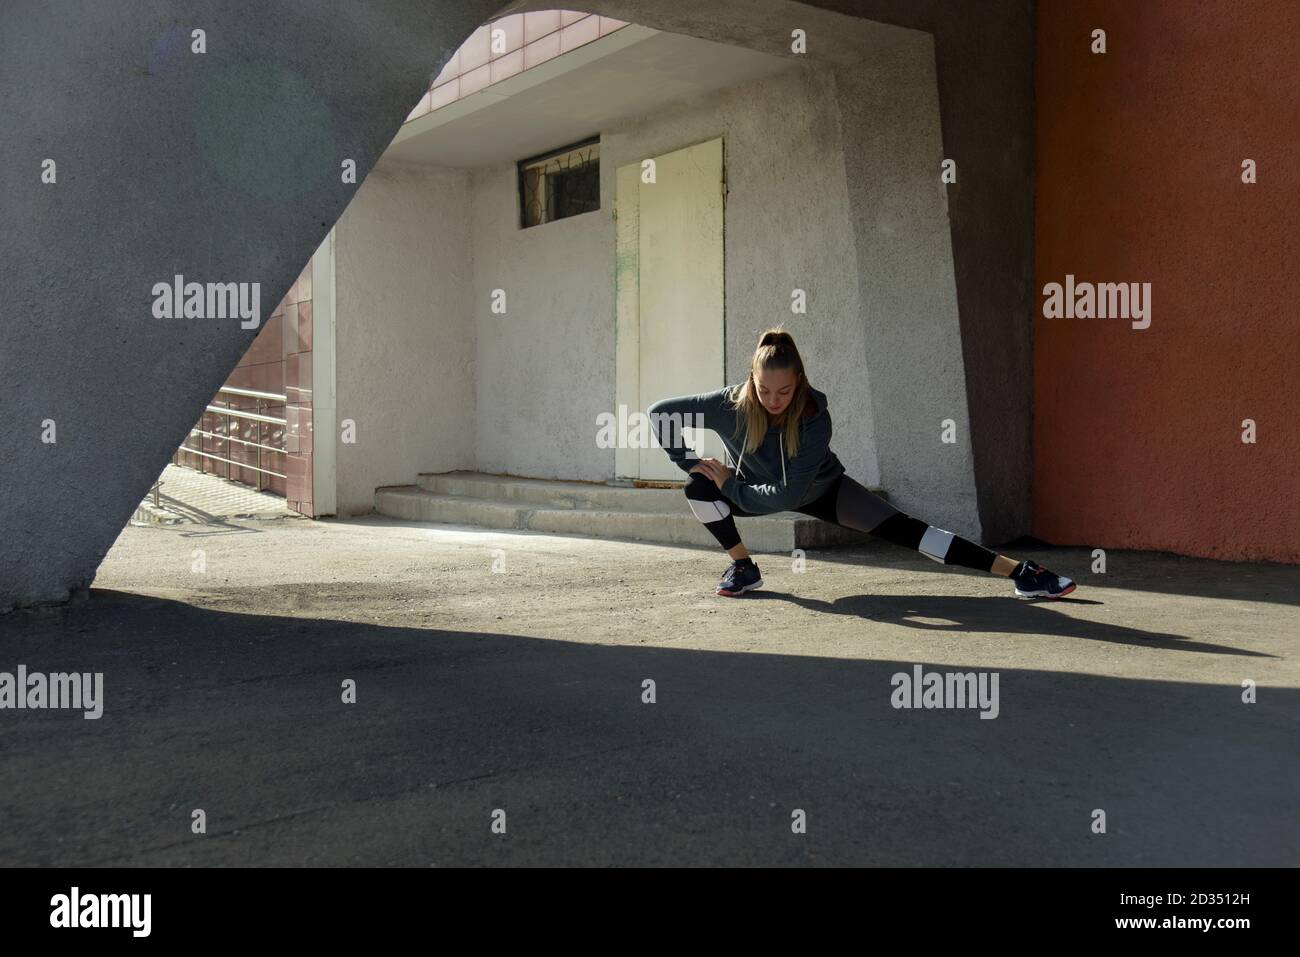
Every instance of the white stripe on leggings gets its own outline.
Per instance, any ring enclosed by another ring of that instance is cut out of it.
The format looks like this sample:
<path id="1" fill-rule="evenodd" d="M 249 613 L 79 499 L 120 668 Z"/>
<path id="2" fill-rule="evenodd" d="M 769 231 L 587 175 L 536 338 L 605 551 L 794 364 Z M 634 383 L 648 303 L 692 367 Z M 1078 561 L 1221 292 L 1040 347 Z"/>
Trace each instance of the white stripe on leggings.
<path id="1" fill-rule="evenodd" d="M 701 522 L 706 524 L 726 518 L 730 513 L 730 509 L 726 502 L 720 501 L 711 501 L 688 499 L 688 503 L 695 517 Z"/>
<path id="2" fill-rule="evenodd" d="M 928 526 L 918 547 L 919 551 L 938 563 L 943 563 L 954 536 L 951 532 Z"/>

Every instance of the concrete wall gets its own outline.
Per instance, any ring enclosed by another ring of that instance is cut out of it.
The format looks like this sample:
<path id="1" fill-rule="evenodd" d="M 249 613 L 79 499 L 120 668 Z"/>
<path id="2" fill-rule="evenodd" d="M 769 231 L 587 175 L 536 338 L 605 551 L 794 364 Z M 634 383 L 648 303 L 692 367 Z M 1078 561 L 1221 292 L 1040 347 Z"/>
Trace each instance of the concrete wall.
<path id="1" fill-rule="evenodd" d="M 843 159 L 857 217 L 844 227 L 856 237 L 856 274 L 861 285 L 866 344 L 859 356 L 869 371 L 878 429 L 880 481 L 895 506 L 928 522 L 981 542 L 985 537 L 977 504 L 972 434 L 948 213 L 948 199 L 940 175 L 943 154 L 932 43 L 923 34 L 916 43 L 857 66 L 836 70 L 834 91 L 843 130 Z"/>
<path id="2" fill-rule="evenodd" d="M 1060 544 L 1159 549 L 1212 558 L 1300 561 L 1300 406 L 1295 385 L 1300 379 L 1300 247 L 1296 237 L 1300 174 L 1296 151 L 1300 112 L 1300 8 L 1293 0 L 1211 0 L 1196 5 L 1194 17 L 1180 0 L 1148 0 L 1140 4 L 1044 2 L 1040 10 L 1038 288 L 1072 274 L 1078 282 L 1150 282 L 1152 311 L 1149 329 L 1109 319 L 1038 318 L 1035 357 L 1036 401 L 1034 534 Z M 1096 56 L 1079 40 L 1100 24 L 1108 30 L 1109 52 Z M 1257 163 L 1257 183 L 1242 183 L 1244 159 Z M 1256 442 L 1242 442 L 1244 419 L 1255 421 Z"/>
<path id="3" fill-rule="evenodd" d="M 728 90 L 712 101 L 658 115 L 628 118 L 604 137 L 611 168 L 604 182 L 612 204 L 613 168 L 721 135 L 728 189 L 724 225 L 726 381 L 743 381 L 761 330 L 782 323 L 794 334 L 813 384 L 828 394 L 835 430 L 832 446 L 851 472 L 869 485 L 878 481 L 870 386 L 863 363 L 865 337 L 852 242 L 827 241 L 827 236 L 851 236 L 843 157 L 831 78 L 827 69 L 791 71 Z M 807 292 L 807 315 L 791 313 L 791 294 L 796 287 Z"/>
<path id="4" fill-rule="evenodd" d="M 337 225 L 335 247 L 336 293 L 336 413 L 340 429 L 347 418 L 356 421 L 355 443 L 336 442 L 337 510 L 341 516 L 372 511 L 375 487 L 413 483 L 416 473 L 474 467 L 475 386 L 471 270 L 469 236 L 471 206 L 466 172 L 380 164 L 371 173 Z"/>
<path id="5" fill-rule="evenodd" d="M 513 162 L 473 171 L 471 194 L 472 233 L 464 239 L 473 250 L 473 277 L 469 317 L 476 337 L 476 430 L 469 433 L 476 446 L 479 470 L 541 478 L 605 480 L 613 476 L 613 452 L 596 447 L 597 414 L 612 410 L 614 363 L 613 237 L 611 206 L 603 202 L 600 210 L 521 230 L 516 167 Z M 497 288 L 505 291 L 505 314 L 492 313 L 492 294 Z"/>
<path id="6" fill-rule="evenodd" d="M 959 182 L 946 187 L 970 437 L 981 538 L 989 544 L 1002 543 L 1029 532 L 1032 477 L 1034 256 L 1035 0 L 817 0 L 811 5 L 932 34 L 944 156 L 958 161 Z M 853 212 L 860 240 L 872 212 L 855 198 Z M 631 8 L 654 2 L 610 4 L 609 15 L 627 18 Z M 852 98 L 841 101 L 844 116 L 857 113 Z M 884 484 L 890 484 L 888 463 L 882 463 Z"/>
<path id="7" fill-rule="evenodd" d="M 846 36 L 854 36 L 848 59 L 877 62 L 897 49 L 897 37 L 878 29 L 864 41 L 824 16 L 829 11 L 932 34 L 943 156 L 956 159 L 962 172 L 958 184 L 946 188 L 966 401 L 980 538 L 993 545 L 1029 532 L 1032 474 L 1034 257 L 1034 0 L 815 0 L 809 3 L 758 3 L 753 0 L 716 0 L 708 5 L 665 3 L 660 0 L 603 0 L 586 8 L 635 23 L 787 55 L 791 27 L 805 28 L 810 39 L 809 59 L 834 63 Z M 854 192 L 849 209 L 860 246 L 874 213 L 866 195 Z M 911 500 L 918 511 L 937 507 L 933 521 L 944 521 L 945 502 L 927 494 Z M 510 11 L 544 9 L 550 0 L 525 0 L 511 4 Z M 840 101 L 842 115 L 854 116 L 859 106 L 848 96 Z M 890 485 L 889 464 L 882 459 L 882 483 Z M 880 436 L 889 430 L 880 420 Z"/>
<path id="8" fill-rule="evenodd" d="M 595 446 L 596 414 L 615 411 L 614 172 L 619 166 L 723 135 L 729 191 L 725 216 L 726 377 L 730 383 L 743 379 L 760 329 L 782 322 L 795 334 L 814 384 L 829 395 L 836 427 L 833 446 L 852 473 L 871 485 L 878 480 L 868 381 L 864 361 L 867 350 L 853 242 L 826 242 L 826 235 L 851 235 L 834 85 L 828 70 L 798 70 L 734 88 L 704 102 L 626 118 L 602 133 L 600 211 L 524 230 L 518 229 L 517 179 L 513 162 L 475 172 L 473 193 L 474 325 L 477 334 L 478 466 L 481 470 L 542 477 L 606 480 L 614 475 L 614 452 Z M 492 288 L 507 289 L 508 315 L 493 315 L 489 307 Z M 799 287 L 808 293 L 808 315 L 791 315 L 791 291 Z"/>

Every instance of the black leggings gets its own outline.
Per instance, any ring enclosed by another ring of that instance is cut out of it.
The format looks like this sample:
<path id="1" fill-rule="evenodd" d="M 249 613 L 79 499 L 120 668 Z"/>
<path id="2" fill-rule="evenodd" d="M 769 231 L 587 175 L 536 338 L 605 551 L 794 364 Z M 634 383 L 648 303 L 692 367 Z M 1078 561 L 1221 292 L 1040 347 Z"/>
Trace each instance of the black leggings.
<path id="1" fill-rule="evenodd" d="M 864 532 L 907 548 L 916 550 L 939 563 L 966 567 L 989 572 L 997 555 L 982 546 L 905 514 L 842 472 L 824 494 L 814 501 L 792 510 L 844 527 Z M 756 515 L 742 509 L 721 493 L 716 484 L 702 473 L 691 473 L 684 491 L 692 511 L 726 551 L 734 548 L 741 540 L 734 521 L 734 516 L 751 517 Z"/>

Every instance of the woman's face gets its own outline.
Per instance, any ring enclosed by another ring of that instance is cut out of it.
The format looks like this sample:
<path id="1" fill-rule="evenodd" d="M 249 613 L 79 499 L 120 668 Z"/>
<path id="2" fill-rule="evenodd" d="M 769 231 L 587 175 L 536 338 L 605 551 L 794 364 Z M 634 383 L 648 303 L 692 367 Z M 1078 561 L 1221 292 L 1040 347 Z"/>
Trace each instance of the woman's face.
<path id="1" fill-rule="evenodd" d="M 766 370 L 760 369 L 753 373 L 760 403 L 771 416 L 778 416 L 787 408 L 793 397 L 798 380 L 797 373 L 791 369 Z"/>

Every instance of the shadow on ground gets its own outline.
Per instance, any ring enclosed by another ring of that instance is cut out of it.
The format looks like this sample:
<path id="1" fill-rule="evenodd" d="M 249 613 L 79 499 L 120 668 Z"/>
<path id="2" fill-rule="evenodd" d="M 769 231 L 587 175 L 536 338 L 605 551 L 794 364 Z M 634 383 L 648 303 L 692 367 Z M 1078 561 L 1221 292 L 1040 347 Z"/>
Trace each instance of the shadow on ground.
<path id="1" fill-rule="evenodd" d="M 1300 605 L 1300 566 L 1261 562 L 1230 562 L 1188 557 L 1163 552 L 1108 550 L 1104 573 L 1093 573 L 1094 560 L 1090 549 L 1015 543 L 996 550 L 1018 559 L 1029 558 L 1079 583 L 1078 596 L 1085 596 L 1089 586 L 1206 598 Z M 807 555 L 810 560 L 904 570 L 935 569 L 935 564 L 918 554 L 884 542 L 872 542 L 864 545 L 818 550 Z M 968 574 L 985 578 L 984 573 L 944 565 L 944 574 Z"/>
<path id="2" fill-rule="evenodd" d="M 1258 705 L 1243 705 L 1238 686 L 1164 683 L 1024 670 L 999 672 L 999 717 L 982 721 L 975 710 L 894 710 L 891 677 L 915 663 L 599 645 L 320 620 L 223 613 L 161 599 L 97 590 L 80 605 L 0 619 L 1 670 L 103 672 L 106 704 L 99 721 L 66 711 L 0 711 L 0 863 L 7 865 L 591 864 L 1064 865 L 1295 865 L 1299 856 L 1300 692 L 1263 687 Z M 914 610 L 981 628 L 997 625 L 998 599 L 891 599 L 873 612 L 895 622 Z M 1086 625 L 1100 641 L 1133 642 L 1132 630 Z M 506 811 L 507 834 L 489 832 L 494 808 Z M 356 680 L 357 703 L 341 704 L 341 682 Z M 189 831 L 195 808 L 206 811 L 208 833 Z M 807 835 L 790 833 L 795 809 L 807 813 Z M 1092 834 L 1093 809 L 1106 811 L 1107 834 Z M 645 680 L 656 682 L 657 704 L 641 703 Z M 850 598 L 828 610 L 866 615 Z M 1153 640 L 1184 648 L 1176 636 L 1156 633 Z"/>
<path id="3" fill-rule="evenodd" d="M 748 593 L 743 600 L 783 601 L 822 613 L 843 615 L 928 631 L 1040 635 L 1171 650 L 1264 658 L 1276 656 L 1230 645 L 1196 640 L 1186 636 L 1070 617 L 1055 609 L 1067 604 L 1099 605 L 1104 603 L 1086 599 L 1048 599 L 1032 601 L 1009 597 L 899 595 L 864 594 L 828 601 L 773 590 Z M 1036 610 L 1027 613 L 1030 603 Z"/>

